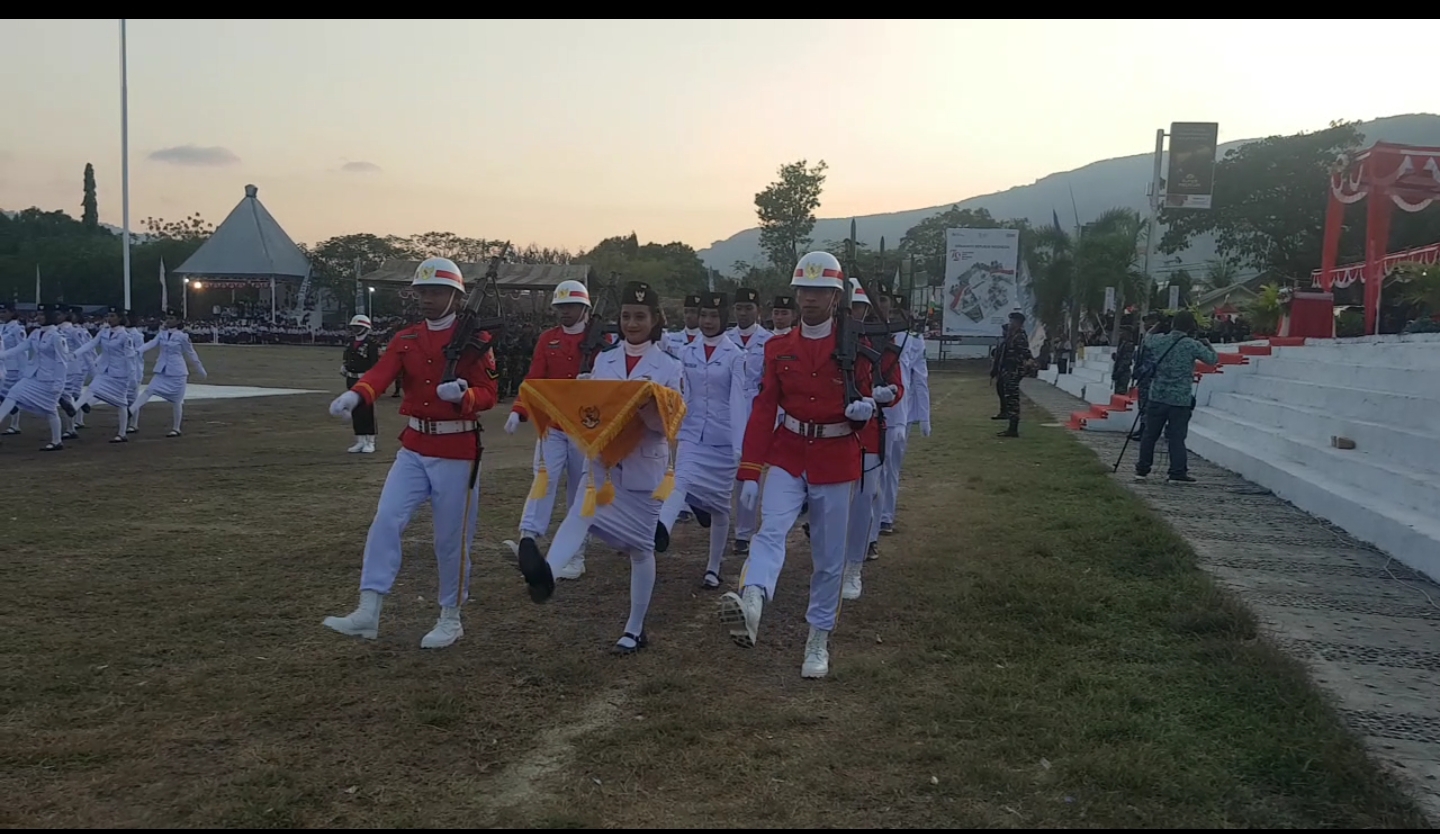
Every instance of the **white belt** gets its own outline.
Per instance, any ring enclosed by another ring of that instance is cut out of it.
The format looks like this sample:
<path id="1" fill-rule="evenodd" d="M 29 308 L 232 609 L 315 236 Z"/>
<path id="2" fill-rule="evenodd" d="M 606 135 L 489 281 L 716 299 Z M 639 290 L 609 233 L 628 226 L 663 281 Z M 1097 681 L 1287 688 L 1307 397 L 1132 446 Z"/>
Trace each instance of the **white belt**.
<path id="1" fill-rule="evenodd" d="M 782 423 L 786 429 L 803 437 L 821 439 L 843 437 L 853 433 L 853 428 L 849 422 L 828 424 L 804 423 L 787 414 L 783 418 Z"/>
<path id="2" fill-rule="evenodd" d="M 459 420 L 441 421 L 411 417 L 409 417 L 409 427 L 414 431 L 428 435 L 446 435 L 474 431 L 477 425 L 476 421 L 468 420 Z"/>

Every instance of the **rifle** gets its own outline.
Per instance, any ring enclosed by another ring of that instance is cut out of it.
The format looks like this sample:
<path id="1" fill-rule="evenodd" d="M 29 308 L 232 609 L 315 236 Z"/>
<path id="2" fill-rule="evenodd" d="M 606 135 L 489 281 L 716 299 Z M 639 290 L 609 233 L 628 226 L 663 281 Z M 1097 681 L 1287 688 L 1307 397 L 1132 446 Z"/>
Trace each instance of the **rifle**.
<path id="1" fill-rule="evenodd" d="M 601 302 L 608 300 L 613 304 L 615 313 L 618 317 L 620 305 L 618 299 L 618 272 L 612 272 L 609 286 L 602 289 L 602 296 L 592 308 L 585 335 L 580 346 L 582 358 L 581 373 L 588 374 L 592 372 L 595 359 L 601 353 L 615 348 L 618 344 L 619 330 L 618 323 L 610 321 L 601 314 Z M 615 342 L 609 341 L 606 337 L 612 335 L 617 337 Z"/>
<path id="2" fill-rule="evenodd" d="M 497 334 L 503 330 L 505 321 L 500 315 L 500 293 L 498 287 L 498 267 L 510 250 L 510 243 L 506 242 L 490 261 L 480 286 L 468 293 L 462 307 L 456 314 L 455 328 L 450 342 L 444 350 L 446 361 L 442 382 L 452 382 L 457 380 L 459 363 L 466 352 L 473 350 L 480 358 L 493 349 L 493 341 L 480 338 L 482 333 Z M 480 311 L 485 299 L 493 288 L 497 315 L 487 318 L 480 318 Z M 455 407 L 458 412 L 462 409 L 458 402 Z"/>
<path id="3" fill-rule="evenodd" d="M 836 358 L 846 379 L 847 405 L 859 399 L 858 387 L 854 380 L 855 358 L 860 355 L 870 361 L 872 370 L 872 389 L 888 384 L 884 377 L 883 358 L 886 353 L 894 353 L 898 359 L 901 349 L 894 343 L 893 334 L 907 331 L 909 323 L 903 320 L 894 322 L 869 321 L 858 323 L 849 320 L 853 293 L 846 282 L 843 317 L 839 315 L 842 311 L 837 309 L 837 347 Z M 856 257 L 855 224 L 852 219 L 851 235 L 847 243 L 847 277 L 852 274 L 870 299 L 872 311 L 877 309 L 874 294 L 861 276 Z M 875 417 L 881 440 L 876 453 L 880 467 L 885 463 L 885 435 L 887 429 L 883 405 L 876 403 Z M 877 350 L 873 343 L 861 343 L 861 337 L 881 341 L 881 347 Z"/>

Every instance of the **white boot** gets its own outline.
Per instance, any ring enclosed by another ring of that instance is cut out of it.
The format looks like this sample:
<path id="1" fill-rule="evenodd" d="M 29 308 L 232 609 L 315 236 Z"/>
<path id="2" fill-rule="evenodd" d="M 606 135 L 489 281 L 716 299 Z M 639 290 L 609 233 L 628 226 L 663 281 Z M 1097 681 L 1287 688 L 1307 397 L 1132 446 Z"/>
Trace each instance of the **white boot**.
<path id="1" fill-rule="evenodd" d="M 558 572 L 555 575 L 557 579 L 578 580 L 585 572 L 585 557 L 583 551 L 578 553 Z"/>
<path id="2" fill-rule="evenodd" d="M 356 636 L 368 639 L 376 639 L 378 635 L 378 622 L 384 596 L 375 591 L 366 590 L 361 592 L 359 607 L 346 617 L 327 617 L 322 623 L 325 627 L 348 636 Z"/>
<path id="3" fill-rule="evenodd" d="M 439 618 L 434 628 L 422 639 L 421 644 L 422 649 L 435 649 L 448 647 L 457 641 L 464 633 L 460 618 L 460 610 L 456 607 L 443 607 Z"/>
<path id="4" fill-rule="evenodd" d="M 358 453 L 363 451 L 365 446 L 365 439 L 361 436 L 356 435 L 355 438 L 355 442 L 347 451 L 350 453 Z"/>
<path id="5" fill-rule="evenodd" d="M 862 588 L 861 574 L 863 563 L 853 562 L 846 562 L 843 570 L 842 591 L 841 597 L 845 600 L 855 600 L 861 598 Z"/>
<path id="6" fill-rule="evenodd" d="M 367 454 L 372 454 L 376 452 L 375 440 L 375 436 L 365 436 L 362 438 L 363 442 L 363 446 L 360 452 Z"/>
<path id="7" fill-rule="evenodd" d="M 828 674 L 829 666 L 828 641 L 829 632 L 818 629 L 812 626 L 808 638 L 801 672 L 802 678 L 823 678 Z"/>
<path id="8" fill-rule="evenodd" d="M 755 645 L 764 602 L 763 590 L 757 586 L 746 586 L 740 595 L 728 591 L 719 601 L 719 615 L 721 623 L 729 628 L 729 633 L 733 641 L 741 647 L 749 648 Z"/>

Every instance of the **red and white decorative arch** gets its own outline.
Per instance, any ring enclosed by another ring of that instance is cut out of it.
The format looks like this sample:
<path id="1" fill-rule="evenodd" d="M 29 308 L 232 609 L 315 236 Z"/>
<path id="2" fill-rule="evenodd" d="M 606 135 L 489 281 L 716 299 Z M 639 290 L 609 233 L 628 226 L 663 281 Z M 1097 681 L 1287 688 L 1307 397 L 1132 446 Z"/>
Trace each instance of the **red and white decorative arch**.
<path id="1" fill-rule="evenodd" d="M 1329 292 L 1346 270 L 1336 270 L 1336 260 L 1346 206 L 1370 197 L 1367 209 L 1366 258 L 1361 279 L 1365 285 L 1365 327 L 1367 333 L 1375 333 L 1389 237 L 1391 213 L 1396 206 L 1407 212 L 1419 212 L 1440 197 L 1440 148 L 1397 145 L 1382 142 L 1351 156 L 1340 157 L 1332 170 L 1319 280 L 1321 288 Z"/>

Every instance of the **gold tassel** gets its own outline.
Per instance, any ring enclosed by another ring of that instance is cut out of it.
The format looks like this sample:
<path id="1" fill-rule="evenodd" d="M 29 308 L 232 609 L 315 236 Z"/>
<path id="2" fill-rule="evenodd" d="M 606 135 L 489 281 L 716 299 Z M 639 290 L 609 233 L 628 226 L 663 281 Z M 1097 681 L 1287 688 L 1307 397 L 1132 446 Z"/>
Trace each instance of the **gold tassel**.
<path id="1" fill-rule="evenodd" d="M 548 472 L 546 468 L 542 457 L 530 491 L 527 500 L 537 501 L 542 500 L 548 491 L 549 487 L 548 478 Z"/>
<path id="2" fill-rule="evenodd" d="M 668 468 L 666 473 L 661 483 L 653 493 L 652 497 L 663 502 L 669 498 L 674 489 L 675 483 L 674 466 Z"/>
<path id="3" fill-rule="evenodd" d="M 585 518 L 592 518 L 595 514 L 596 510 L 597 496 L 593 480 L 591 480 L 587 485 L 582 505 L 582 510 L 581 515 Z"/>
<path id="4" fill-rule="evenodd" d="M 613 502 L 615 495 L 615 489 L 613 485 L 613 481 L 607 480 L 605 484 L 599 490 L 596 497 L 596 503 L 601 506 L 606 506 Z"/>

